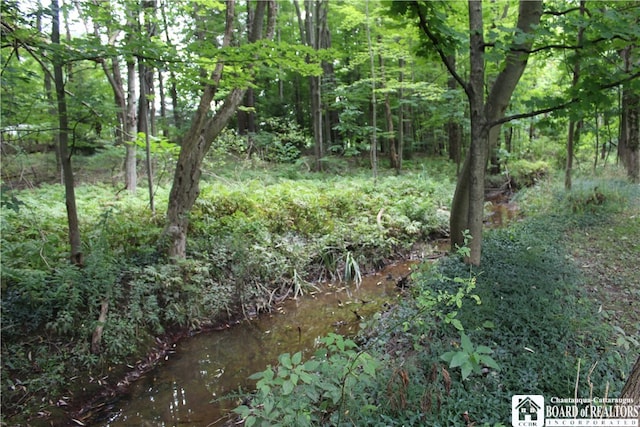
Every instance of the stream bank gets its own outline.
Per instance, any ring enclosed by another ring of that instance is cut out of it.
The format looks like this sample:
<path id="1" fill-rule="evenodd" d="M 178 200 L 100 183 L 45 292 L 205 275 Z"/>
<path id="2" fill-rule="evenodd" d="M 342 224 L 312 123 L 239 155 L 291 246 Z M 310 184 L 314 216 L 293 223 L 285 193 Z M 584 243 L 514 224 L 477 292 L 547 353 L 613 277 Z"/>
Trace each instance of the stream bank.
<path id="1" fill-rule="evenodd" d="M 360 285 L 336 284 L 321 285 L 318 289 L 298 299 L 289 299 L 274 307 L 271 312 L 243 321 L 229 328 L 203 332 L 173 345 L 163 361 L 155 368 L 143 374 L 127 388 L 125 393 L 102 404 L 93 406 L 93 410 L 77 414 L 74 418 L 83 423 L 110 427 L 136 425 L 170 426 L 179 424 L 194 425 L 222 425 L 227 419 L 228 412 L 237 405 L 238 391 L 252 389 L 256 384 L 247 379 L 251 374 L 277 362 L 278 355 L 285 352 L 312 351 L 317 339 L 331 332 L 353 337 L 365 319 L 395 303 L 401 292 L 398 284 L 410 274 L 411 267 L 419 261 L 414 259 L 391 264 L 381 271 L 364 277 Z"/>

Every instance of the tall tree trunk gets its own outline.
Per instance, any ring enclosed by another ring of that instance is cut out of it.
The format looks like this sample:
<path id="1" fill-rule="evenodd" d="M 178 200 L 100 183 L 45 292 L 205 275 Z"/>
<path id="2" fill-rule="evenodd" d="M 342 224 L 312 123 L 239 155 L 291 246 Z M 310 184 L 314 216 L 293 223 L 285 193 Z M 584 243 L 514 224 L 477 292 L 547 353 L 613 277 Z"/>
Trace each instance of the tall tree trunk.
<path id="1" fill-rule="evenodd" d="M 126 146 L 125 165 L 125 188 L 131 193 L 135 193 L 137 182 L 135 138 L 136 133 L 135 96 L 135 63 L 131 60 L 127 60 L 128 77 L 128 85 L 126 91 L 121 73 L 119 57 L 113 56 L 109 64 L 103 57 L 98 60 L 113 91 L 114 101 L 117 110 L 116 145 Z M 93 33 L 98 40 L 105 31 L 108 35 L 108 44 L 113 45 L 116 41 L 117 32 L 109 28 L 103 29 L 94 21 Z M 131 43 L 132 35 L 131 30 L 125 37 L 126 43 Z M 127 11 L 129 28 L 133 25 L 131 18 L 131 12 Z M 98 7 L 102 4 L 97 0 L 93 0 L 94 5 Z"/>
<path id="2" fill-rule="evenodd" d="M 640 182 L 640 96 L 628 83 L 623 86 L 622 92 L 620 130 L 618 148 L 618 155 L 627 172 L 628 177 L 630 181 L 636 183 Z M 632 50 L 630 46 L 622 51 L 622 56 L 625 63 L 625 70 L 630 70 L 632 65 Z"/>
<path id="3" fill-rule="evenodd" d="M 247 155 L 250 159 L 252 155 L 255 147 L 253 142 L 254 136 L 257 131 L 255 121 L 255 96 L 253 88 L 248 88 L 245 94 L 243 102 L 243 108 L 237 111 L 237 119 L 238 133 L 241 135 L 246 136 L 247 142 L 246 140 Z M 251 7 L 251 3 L 247 1 L 247 27 L 251 27 L 255 18 L 253 9 Z"/>
<path id="4" fill-rule="evenodd" d="M 470 107 L 471 139 L 469 154 L 469 204 L 467 218 L 468 229 L 472 239 L 469 246 L 471 250 L 467 260 L 470 264 L 480 265 L 480 252 L 482 240 L 482 224 L 484 213 L 484 184 L 487 154 L 489 146 L 488 135 L 487 118 L 484 112 L 484 81 L 485 77 L 484 52 L 482 5 L 481 1 L 469 1 L 470 57 L 469 101 Z"/>
<path id="5" fill-rule="evenodd" d="M 447 123 L 448 145 L 448 151 L 449 159 L 455 162 L 458 167 L 460 168 L 462 144 L 462 127 L 458 120 L 454 117 L 450 117 Z M 450 76 L 447 83 L 449 91 L 454 91 L 457 87 L 457 83 L 454 77 Z M 454 70 L 456 66 L 456 59 L 455 55 L 449 55 L 449 61 Z"/>
<path id="6" fill-rule="evenodd" d="M 126 63 L 127 69 L 127 89 L 126 118 L 124 132 L 126 152 L 125 157 L 125 187 L 131 194 L 135 194 L 137 187 L 137 152 L 136 145 L 137 131 L 136 98 L 136 79 L 135 62 L 131 59 L 127 59 Z"/>
<path id="7" fill-rule="evenodd" d="M 173 258 L 184 258 L 186 254 L 186 242 L 189 220 L 189 214 L 199 194 L 199 182 L 201 174 L 201 164 L 213 141 L 225 127 L 241 102 L 245 93 L 245 89 L 233 89 L 226 97 L 222 105 L 211 118 L 207 117 L 211 103 L 217 91 L 217 87 L 221 77 L 224 64 L 219 61 L 210 77 L 209 82 L 205 85 L 201 99 L 188 132 L 183 140 L 179 157 L 176 166 L 173 183 L 170 193 L 167 214 L 167 222 L 163 235 L 167 242 L 167 254 Z M 254 41 L 262 38 L 264 17 L 267 5 L 269 9 L 266 38 L 273 37 L 275 25 L 275 0 L 257 2 L 254 24 L 250 30 L 250 36 L 249 40 Z M 226 25 L 222 43 L 223 48 L 229 46 L 233 32 L 235 0 L 227 0 Z"/>
<path id="8" fill-rule="evenodd" d="M 398 62 L 399 70 L 399 85 L 398 98 L 399 102 L 398 115 L 398 150 L 399 170 L 401 170 L 402 166 L 404 152 L 405 138 L 405 124 L 404 126 L 405 118 L 404 93 L 404 73 L 405 61 L 403 58 L 399 58 Z"/>
<path id="9" fill-rule="evenodd" d="M 398 174 L 400 173 L 400 162 L 398 157 L 396 140 L 395 135 L 395 131 L 389 91 L 385 91 L 384 106 L 386 129 L 386 138 L 388 146 L 388 152 L 391 168 L 395 169 Z M 380 68 L 381 89 L 384 89 L 386 77 L 385 75 L 384 58 L 380 53 L 378 56 Z"/>
<path id="10" fill-rule="evenodd" d="M 49 106 L 48 113 L 53 117 L 57 115 L 57 111 L 56 102 L 54 98 L 54 92 L 51 72 L 45 67 L 44 63 L 41 63 L 44 77 L 44 90 L 46 101 Z M 64 184 L 61 161 L 60 158 L 59 133 L 56 133 L 52 138 L 52 144 L 55 148 L 56 160 L 56 171 L 60 171 L 60 182 Z M 42 16 L 43 10 L 38 10 L 36 17 L 36 24 L 38 32 L 42 32 Z M 47 53 L 43 51 L 41 56 L 45 57 Z"/>
<path id="11" fill-rule="evenodd" d="M 369 0 L 365 0 L 366 20 L 366 29 L 368 48 L 370 60 L 370 64 L 372 92 L 371 102 L 372 120 L 372 133 L 370 155 L 374 181 L 374 185 L 377 181 L 377 162 L 378 164 L 377 155 L 377 110 L 376 87 L 376 79 L 374 54 L 370 29 L 369 14 Z"/>
<path id="12" fill-rule="evenodd" d="M 484 62 L 481 63 L 484 51 L 481 2 L 470 0 L 469 5 L 471 38 L 470 49 L 471 73 L 469 82 L 464 88 L 470 103 L 471 123 L 471 145 L 458 180 L 452 204 L 450 224 L 452 247 L 461 246 L 464 242 L 463 232 L 467 230 L 471 233 L 470 255 L 466 261 L 477 266 L 480 262 L 482 239 L 482 221 L 484 205 L 484 180 L 489 150 L 493 141 L 497 140 L 500 128 L 491 124 L 503 118 L 514 90 L 526 67 L 529 51 L 534 41 L 528 40 L 521 43 L 514 43 L 507 54 L 504 66 L 491 87 L 486 102 L 482 102 L 484 83 Z M 539 22 L 542 14 L 542 1 L 534 1 L 520 0 L 517 28 L 524 34 L 530 33 Z M 444 54 L 440 54 L 450 72 L 454 73 Z M 457 82 L 461 81 L 458 75 Z"/>
<path id="13" fill-rule="evenodd" d="M 137 58 L 138 66 L 140 93 L 138 107 L 138 131 L 145 134 L 145 159 L 149 199 L 150 212 L 155 213 L 155 208 L 153 186 L 153 167 L 151 155 L 150 140 L 150 136 L 155 134 L 155 108 L 150 101 L 154 92 L 153 85 L 153 79 L 154 73 L 153 68 L 148 66 L 143 58 L 139 56 Z M 143 12 L 146 37 L 151 40 L 156 34 L 154 19 L 156 4 L 156 0 L 142 0 L 142 8 Z"/>
<path id="14" fill-rule="evenodd" d="M 126 151 L 125 158 L 125 187 L 131 194 L 135 194 L 137 187 L 137 149 L 136 144 L 137 132 L 136 99 L 136 79 L 135 62 L 134 57 L 129 55 L 126 59 L 127 79 L 126 125 L 124 126 Z M 135 43 L 134 32 L 139 26 L 136 16 L 136 3 L 131 2 L 127 8 L 127 27 L 133 30 L 127 33 L 125 38 L 127 44 L 131 44 Z"/>
<path id="15" fill-rule="evenodd" d="M 60 157 L 63 173 L 65 192 L 65 199 L 69 231 L 70 253 L 70 259 L 73 264 L 82 266 L 83 258 L 75 194 L 74 181 L 70 154 L 68 150 L 68 123 L 67 108 L 64 85 L 63 66 L 64 65 L 60 51 L 54 51 L 53 61 L 54 81 L 57 100 L 59 127 L 59 147 Z M 52 32 L 51 41 L 54 46 L 60 46 L 60 25 L 59 16 L 60 12 L 58 0 L 52 0 L 51 4 L 52 24 Z"/>
<path id="16" fill-rule="evenodd" d="M 574 152 L 579 140 L 580 132 L 582 125 L 582 121 L 571 118 L 569 123 L 569 127 L 567 141 L 567 154 L 565 173 L 565 190 L 569 191 L 572 187 L 572 176 Z M 580 58 L 576 53 L 575 63 L 573 66 L 572 75 L 572 87 L 575 87 L 578 83 L 580 79 Z M 582 46 L 584 35 L 584 27 L 581 23 L 579 27 L 577 39 L 577 45 Z M 585 8 L 586 0 L 580 0 L 580 18 L 582 19 L 585 13 Z"/>
<path id="17" fill-rule="evenodd" d="M 324 156 L 324 144 L 323 125 L 322 120 L 323 116 L 322 107 L 322 76 L 309 76 L 311 99 L 311 108 L 313 132 L 314 136 L 315 148 L 316 170 L 320 171 L 323 169 L 322 160 Z M 322 4 L 324 0 L 315 0 L 315 8 L 313 0 L 305 0 L 306 20 L 306 32 L 308 45 L 315 49 L 319 49 L 319 30 L 322 17 Z"/>

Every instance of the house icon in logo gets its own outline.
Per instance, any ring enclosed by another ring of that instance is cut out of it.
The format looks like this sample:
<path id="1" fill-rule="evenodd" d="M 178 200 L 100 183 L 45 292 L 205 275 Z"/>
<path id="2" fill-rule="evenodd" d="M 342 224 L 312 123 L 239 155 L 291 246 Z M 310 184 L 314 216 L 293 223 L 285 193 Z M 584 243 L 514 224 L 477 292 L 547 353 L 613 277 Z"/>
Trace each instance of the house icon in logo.
<path id="1" fill-rule="evenodd" d="M 544 397 L 540 395 L 514 395 L 512 398 L 512 425 L 515 427 L 544 427 Z"/>

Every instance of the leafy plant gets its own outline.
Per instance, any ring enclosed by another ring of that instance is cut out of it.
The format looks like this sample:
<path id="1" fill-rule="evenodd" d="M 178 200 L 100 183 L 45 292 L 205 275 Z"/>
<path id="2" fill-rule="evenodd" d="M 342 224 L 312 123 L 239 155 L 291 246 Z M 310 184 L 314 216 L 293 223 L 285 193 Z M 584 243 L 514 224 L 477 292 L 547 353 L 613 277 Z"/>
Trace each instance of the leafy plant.
<path id="1" fill-rule="evenodd" d="M 450 368 L 460 368 L 462 379 L 465 380 L 473 373 L 481 375 L 483 366 L 499 371 L 500 368 L 496 361 L 489 355 L 493 353 L 492 349 L 484 345 L 474 346 L 469 337 L 463 332 L 461 332 L 460 339 L 460 349 L 446 352 L 441 357 L 442 360 L 448 363 Z"/>
<path id="2" fill-rule="evenodd" d="M 250 378 L 257 380 L 256 393 L 252 398 L 251 403 L 238 406 L 234 411 L 243 419 L 246 426 L 266 426 L 275 424 L 304 426 L 319 425 L 329 422 L 333 425 L 340 425 L 342 415 L 346 408 L 369 411 L 375 411 L 376 405 L 361 391 L 373 385 L 379 365 L 376 359 L 366 352 L 358 351 L 356 343 L 337 334 L 331 334 L 319 340 L 323 345 L 316 352 L 313 358 L 303 362 L 303 354 L 299 352 L 292 355 L 285 353 L 279 356 L 277 367 L 268 366 L 264 371 L 253 374 Z"/>

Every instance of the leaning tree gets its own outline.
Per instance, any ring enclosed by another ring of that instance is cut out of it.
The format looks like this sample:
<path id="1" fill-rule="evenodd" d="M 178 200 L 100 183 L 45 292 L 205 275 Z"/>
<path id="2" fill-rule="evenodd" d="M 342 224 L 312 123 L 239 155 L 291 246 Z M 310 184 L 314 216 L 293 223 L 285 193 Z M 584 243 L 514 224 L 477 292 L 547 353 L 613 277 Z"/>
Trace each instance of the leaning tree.
<path id="1" fill-rule="evenodd" d="M 252 67 L 248 66 L 243 71 L 248 77 L 239 82 L 228 93 L 213 115 L 209 114 L 215 97 L 219 94 L 224 66 L 224 58 L 220 58 L 203 86 L 200 101 L 188 131 L 182 140 L 181 149 L 175 170 L 172 187 L 170 193 L 163 239 L 167 239 L 167 255 L 172 258 L 184 258 L 186 254 L 186 243 L 190 212 L 199 194 L 199 183 L 201 175 L 201 165 L 214 140 L 225 127 L 242 102 L 246 91 L 254 74 Z M 256 1 L 247 43 L 255 44 L 262 39 L 271 39 L 274 35 L 276 11 L 276 0 Z M 226 7 L 225 29 L 220 48 L 222 52 L 231 46 L 235 30 L 235 0 L 227 0 Z M 217 39 L 215 36 L 211 42 L 215 44 Z M 268 24 L 264 32 L 265 19 Z M 250 56 L 246 62 L 252 61 Z"/>

